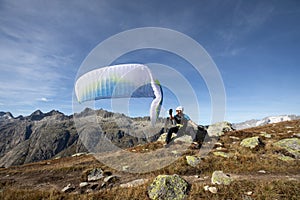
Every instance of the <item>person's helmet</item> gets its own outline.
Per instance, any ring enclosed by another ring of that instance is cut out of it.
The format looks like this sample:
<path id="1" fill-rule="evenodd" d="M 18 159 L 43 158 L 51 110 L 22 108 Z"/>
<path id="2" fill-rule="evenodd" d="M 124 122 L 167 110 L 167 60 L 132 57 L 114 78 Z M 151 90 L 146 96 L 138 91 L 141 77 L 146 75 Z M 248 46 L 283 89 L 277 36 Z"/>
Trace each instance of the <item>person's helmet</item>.
<path id="1" fill-rule="evenodd" d="M 176 111 L 179 110 L 183 112 L 184 108 L 182 106 L 178 106 L 176 109 Z"/>

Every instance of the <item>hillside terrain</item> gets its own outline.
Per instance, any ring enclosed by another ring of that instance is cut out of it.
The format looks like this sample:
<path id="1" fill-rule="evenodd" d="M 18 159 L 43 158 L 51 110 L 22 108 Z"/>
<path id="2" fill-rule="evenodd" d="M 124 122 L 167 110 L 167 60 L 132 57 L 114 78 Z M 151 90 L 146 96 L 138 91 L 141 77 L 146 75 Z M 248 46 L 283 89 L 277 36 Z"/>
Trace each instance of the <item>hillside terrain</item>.
<path id="1" fill-rule="evenodd" d="M 6 167 L 24 164 L 48 159 L 58 157 L 70 156 L 76 153 L 87 152 L 87 150 L 79 138 L 80 134 L 86 130 L 76 130 L 76 128 L 73 115 L 67 116 L 60 112 L 54 110 L 47 113 L 43 113 L 39 109 L 30 115 L 25 117 L 21 116 L 14 118 L 11 113 L 0 112 L 0 167 Z M 94 114 L 101 119 L 99 122 L 103 130 L 106 137 L 116 145 L 121 148 L 127 148 L 135 146 L 139 144 L 144 144 L 156 140 L 161 131 L 162 125 L 156 131 L 152 137 L 145 137 L 137 138 L 128 133 L 127 128 L 131 125 L 135 127 L 135 131 L 143 132 L 147 128 L 142 124 L 149 119 L 145 118 L 131 118 L 121 114 L 109 112 L 101 109 L 96 111 L 90 109 L 86 109 L 81 113 L 77 114 L 77 118 L 85 118 L 93 115 Z M 122 122 L 122 127 L 115 123 L 119 121 Z"/>
<path id="2" fill-rule="evenodd" d="M 161 169 L 144 173 L 126 173 L 126 166 L 123 166 L 123 171 L 113 169 L 96 159 L 97 155 L 84 153 L 66 157 L 56 158 L 4 168 L 0 168 L 0 199 L 149 199 L 153 197 L 151 191 L 154 181 L 161 175 L 172 175 L 176 174 L 187 183 L 184 194 L 184 199 L 242 199 L 246 200 L 257 199 L 300 199 L 300 120 L 295 120 L 271 124 L 253 128 L 235 131 L 226 131 L 213 143 L 214 147 L 204 157 L 201 153 L 205 144 L 190 143 L 186 151 L 179 155 L 176 161 Z M 141 154 L 151 151 L 157 151 L 164 148 L 163 143 L 159 141 L 153 141 L 127 148 L 126 151 Z M 230 181 L 224 182 L 215 180 L 214 173 L 222 171 Z M 166 185 L 154 199 L 169 199 L 162 195 L 169 194 Z M 117 156 L 117 152 L 113 152 L 109 157 Z M 140 166 L 147 163 L 139 163 Z M 208 141 L 213 142 L 214 138 Z M 172 194 L 177 192 L 172 190 Z"/>
<path id="3" fill-rule="evenodd" d="M 269 124 L 277 123 L 279 122 L 288 121 L 300 119 L 300 116 L 294 115 L 280 115 L 276 116 L 272 116 L 266 117 L 262 119 L 256 119 L 248 120 L 244 122 L 236 123 L 233 124 L 233 128 L 237 130 L 241 130 L 244 129 L 249 128 L 266 125 Z"/>

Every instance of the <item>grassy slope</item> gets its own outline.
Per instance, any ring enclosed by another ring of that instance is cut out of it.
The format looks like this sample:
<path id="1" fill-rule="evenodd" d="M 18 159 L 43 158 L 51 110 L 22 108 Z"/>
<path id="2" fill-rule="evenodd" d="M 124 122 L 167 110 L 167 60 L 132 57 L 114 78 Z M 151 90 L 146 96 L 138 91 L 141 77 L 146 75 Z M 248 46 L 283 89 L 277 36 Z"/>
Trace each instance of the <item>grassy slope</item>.
<path id="1" fill-rule="evenodd" d="M 151 182 L 134 188 L 123 188 L 117 187 L 122 183 L 141 178 L 148 178 L 150 181 L 160 174 L 178 174 L 182 176 L 191 184 L 188 199 L 300 199 L 300 160 L 288 161 L 283 161 L 278 159 L 277 154 L 289 154 L 281 149 L 277 148 L 272 145 L 275 141 L 286 138 L 294 137 L 294 134 L 300 133 L 300 120 L 299 120 L 238 131 L 229 132 L 218 141 L 223 144 L 222 151 L 227 153 L 232 157 L 226 158 L 213 155 L 212 152 L 202 159 L 199 165 L 195 168 L 186 164 L 185 155 L 198 155 L 199 149 L 190 149 L 175 162 L 169 166 L 157 171 L 144 174 L 133 174 L 115 171 L 96 160 L 92 155 L 86 155 L 50 160 L 13 167 L 0 169 L 0 199 L 93 199 L 148 199 L 147 194 L 147 187 Z M 93 192 L 81 194 L 78 184 L 86 179 L 86 171 L 96 167 L 100 167 L 104 170 L 121 177 L 119 181 L 109 188 L 99 189 Z M 216 186 L 218 189 L 218 194 L 213 194 L 203 190 L 203 185 L 210 185 L 210 176 L 214 170 L 221 170 L 231 175 L 235 180 L 230 186 Z M 267 138 L 260 136 L 264 144 L 258 148 L 251 150 L 240 146 L 240 141 L 247 137 L 258 136 L 263 132 L 271 134 L 272 138 Z M 151 150 L 162 148 L 162 144 L 157 142 L 137 147 L 129 150 L 142 153 L 146 149 Z M 60 192 L 62 188 L 70 183 L 77 187 L 75 191 L 67 194 Z M 259 170 L 266 170 L 265 174 L 258 173 Z M 240 138 L 240 140 L 234 139 L 232 136 Z M 246 192 L 253 192 L 248 196 Z"/>

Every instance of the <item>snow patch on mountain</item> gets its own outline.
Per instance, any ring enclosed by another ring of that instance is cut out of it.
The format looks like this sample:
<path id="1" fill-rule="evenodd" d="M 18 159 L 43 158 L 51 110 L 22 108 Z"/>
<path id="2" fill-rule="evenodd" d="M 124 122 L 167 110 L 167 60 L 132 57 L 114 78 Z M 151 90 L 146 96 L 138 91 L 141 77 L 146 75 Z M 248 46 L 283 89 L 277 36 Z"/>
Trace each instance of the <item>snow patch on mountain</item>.
<path id="1" fill-rule="evenodd" d="M 238 123 L 233 124 L 233 127 L 237 130 L 238 130 L 255 127 L 270 124 L 277 123 L 285 121 L 289 121 L 293 120 L 300 119 L 300 116 L 292 115 L 281 115 L 277 116 L 272 116 L 266 117 L 262 119 L 258 120 L 256 119 L 248 120 L 244 122 Z"/>

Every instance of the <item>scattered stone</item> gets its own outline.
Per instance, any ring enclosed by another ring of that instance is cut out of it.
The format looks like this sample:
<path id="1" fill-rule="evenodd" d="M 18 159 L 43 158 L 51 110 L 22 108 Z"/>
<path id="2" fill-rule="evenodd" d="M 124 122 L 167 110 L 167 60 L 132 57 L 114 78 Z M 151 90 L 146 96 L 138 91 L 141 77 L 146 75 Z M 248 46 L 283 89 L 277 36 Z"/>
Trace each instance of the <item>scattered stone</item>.
<path id="1" fill-rule="evenodd" d="M 175 150 L 174 150 L 170 152 L 176 156 L 181 154 L 177 151 Z"/>
<path id="2" fill-rule="evenodd" d="M 186 198 L 187 197 L 188 187 L 188 183 L 183 179 L 179 176 L 175 174 L 176 175 L 161 175 L 157 176 L 148 188 L 148 194 L 150 198 L 150 199 L 161 200 L 182 200 Z"/>
<path id="3" fill-rule="evenodd" d="M 104 182 L 102 183 L 101 188 L 106 187 L 113 186 L 116 182 L 120 180 L 121 179 L 117 176 L 113 175 L 109 176 L 104 178 Z"/>
<path id="4" fill-rule="evenodd" d="M 228 122 L 220 122 L 213 124 L 208 127 L 207 132 L 210 137 L 217 137 L 222 136 L 227 132 L 234 130 L 232 126 L 233 125 Z"/>
<path id="5" fill-rule="evenodd" d="M 266 174 L 266 171 L 264 170 L 259 170 L 258 173 Z"/>
<path id="6" fill-rule="evenodd" d="M 219 142 L 218 141 L 217 143 L 216 141 L 215 146 L 221 146 L 222 148 L 223 144 Z"/>
<path id="7" fill-rule="evenodd" d="M 128 166 L 124 166 L 123 165 L 122 170 L 125 171 L 129 170 L 130 167 Z"/>
<path id="8" fill-rule="evenodd" d="M 89 184 L 88 182 L 81 182 L 79 185 L 80 188 L 82 188 L 90 185 Z"/>
<path id="9" fill-rule="evenodd" d="M 260 136 L 267 138 L 271 138 L 272 136 L 272 135 L 265 132 L 261 132 Z"/>
<path id="10" fill-rule="evenodd" d="M 87 181 L 96 181 L 102 179 L 104 177 L 103 172 L 104 171 L 100 168 L 97 168 L 90 170 L 87 176 Z"/>
<path id="11" fill-rule="evenodd" d="M 294 134 L 294 136 L 300 138 L 300 133 L 296 133 L 298 134 Z"/>
<path id="12" fill-rule="evenodd" d="M 186 156 L 186 158 L 187 164 L 193 167 L 197 167 L 201 161 L 201 158 L 193 156 Z"/>
<path id="13" fill-rule="evenodd" d="M 251 191 L 247 191 L 249 192 L 245 192 L 244 194 L 250 196 L 254 193 Z"/>
<path id="14" fill-rule="evenodd" d="M 212 153 L 216 156 L 224 157 L 225 158 L 229 158 L 230 157 L 229 154 L 228 154 L 224 152 L 214 152 Z"/>
<path id="15" fill-rule="evenodd" d="M 120 179 L 119 178 L 119 177 L 114 175 L 110 175 L 112 176 L 109 176 L 105 178 L 104 177 L 104 182 L 113 182 Z"/>
<path id="16" fill-rule="evenodd" d="M 72 191 L 76 189 L 75 188 L 73 185 L 69 184 L 61 190 L 62 192 L 67 193 Z"/>
<path id="17" fill-rule="evenodd" d="M 221 151 L 227 151 L 227 149 L 222 147 L 217 147 L 216 150 Z"/>
<path id="18" fill-rule="evenodd" d="M 212 175 L 212 176 L 211 180 L 212 184 L 225 185 L 229 185 L 232 181 L 231 177 L 228 175 L 223 173 L 223 171 L 214 171 Z"/>
<path id="19" fill-rule="evenodd" d="M 77 153 L 72 155 L 72 157 L 76 157 L 87 154 L 85 153 L 80 152 L 82 153 Z"/>
<path id="20" fill-rule="evenodd" d="M 210 186 L 207 185 L 203 187 L 205 191 L 209 191 L 208 190 Z"/>
<path id="21" fill-rule="evenodd" d="M 147 179 L 139 179 L 126 183 L 120 185 L 121 188 L 125 188 L 136 187 L 144 184 L 149 180 Z"/>
<path id="22" fill-rule="evenodd" d="M 205 191 L 210 191 L 211 193 L 216 194 L 218 190 L 217 189 L 216 187 L 212 187 L 207 185 L 203 187 Z"/>
<path id="23" fill-rule="evenodd" d="M 233 136 L 229 136 L 230 139 L 236 140 L 240 140 L 240 138 L 238 137 Z"/>
<path id="24" fill-rule="evenodd" d="M 217 189 L 216 187 L 209 187 L 208 189 L 211 193 L 216 194 L 218 190 Z"/>
<path id="25" fill-rule="evenodd" d="M 284 149 L 294 156 L 297 160 L 298 159 L 300 158 L 300 139 L 298 138 L 286 138 L 288 139 L 283 139 L 273 144 L 276 146 Z"/>
<path id="26" fill-rule="evenodd" d="M 262 143 L 259 137 L 257 136 L 249 138 L 247 138 L 243 139 L 241 143 L 240 144 L 241 146 L 246 147 L 252 149 L 256 148 L 257 147 L 261 144 L 262 144 Z"/>

